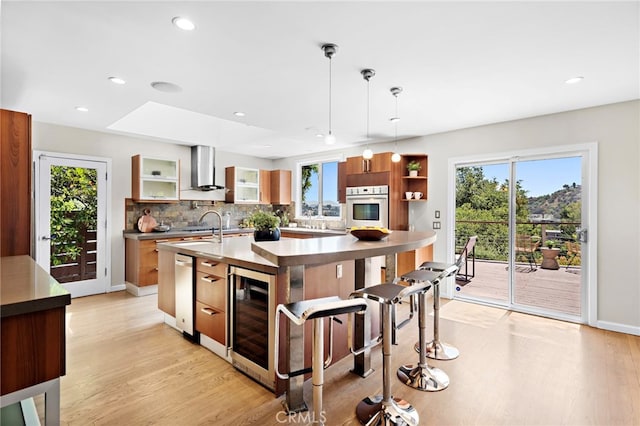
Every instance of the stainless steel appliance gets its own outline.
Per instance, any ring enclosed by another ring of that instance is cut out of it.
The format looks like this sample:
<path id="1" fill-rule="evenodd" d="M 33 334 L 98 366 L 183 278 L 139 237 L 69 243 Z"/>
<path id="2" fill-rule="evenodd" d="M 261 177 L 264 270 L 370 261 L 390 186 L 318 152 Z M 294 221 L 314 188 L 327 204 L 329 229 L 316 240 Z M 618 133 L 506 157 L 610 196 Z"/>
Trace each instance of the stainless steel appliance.
<path id="1" fill-rule="evenodd" d="M 195 341 L 199 340 L 194 328 L 194 276 L 193 267 L 194 257 L 176 253 L 175 256 L 175 305 L 176 327 L 182 331 L 184 337 Z"/>
<path id="2" fill-rule="evenodd" d="M 372 186 L 350 187 L 346 187 L 346 203 L 347 209 L 346 224 L 348 228 L 356 226 L 373 226 L 388 227 L 389 207 L 389 190 L 387 185 L 382 185 L 378 186 Z"/>
<path id="3" fill-rule="evenodd" d="M 271 390 L 275 390 L 274 349 L 275 282 L 277 277 L 268 274 L 238 267 L 232 265 L 230 272 L 232 294 L 233 298 L 231 320 L 231 354 L 232 363 L 236 368 Z"/>

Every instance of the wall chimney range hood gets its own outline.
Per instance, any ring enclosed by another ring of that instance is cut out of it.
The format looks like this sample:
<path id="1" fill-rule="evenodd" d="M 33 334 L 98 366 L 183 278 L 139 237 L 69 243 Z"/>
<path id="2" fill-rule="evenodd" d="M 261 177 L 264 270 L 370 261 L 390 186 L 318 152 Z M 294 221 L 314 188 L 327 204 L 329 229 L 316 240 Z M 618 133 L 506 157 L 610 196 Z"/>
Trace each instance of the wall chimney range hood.
<path id="1" fill-rule="evenodd" d="M 210 146 L 199 146 L 191 146 L 191 184 L 192 188 L 204 191 L 219 189 L 224 189 L 224 186 L 215 185 L 215 148 Z"/>

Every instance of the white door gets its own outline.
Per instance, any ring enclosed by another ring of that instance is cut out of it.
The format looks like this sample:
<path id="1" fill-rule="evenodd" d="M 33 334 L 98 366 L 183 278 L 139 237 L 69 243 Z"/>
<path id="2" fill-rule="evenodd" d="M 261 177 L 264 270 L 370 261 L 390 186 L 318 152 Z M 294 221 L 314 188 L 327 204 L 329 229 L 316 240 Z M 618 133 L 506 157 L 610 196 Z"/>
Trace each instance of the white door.
<path id="1" fill-rule="evenodd" d="M 109 160 L 35 151 L 34 155 L 35 173 L 35 221 L 36 261 L 67 289 L 73 297 L 78 297 L 106 292 L 109 284 L 107 226 L 107 173 Z"/>

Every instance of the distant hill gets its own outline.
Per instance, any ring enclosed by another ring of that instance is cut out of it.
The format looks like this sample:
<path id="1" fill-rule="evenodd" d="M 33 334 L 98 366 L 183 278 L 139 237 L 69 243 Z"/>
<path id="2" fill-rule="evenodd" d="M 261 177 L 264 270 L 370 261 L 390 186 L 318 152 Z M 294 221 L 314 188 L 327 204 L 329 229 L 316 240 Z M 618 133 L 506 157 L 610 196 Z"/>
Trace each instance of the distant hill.
<path id="1" fill-rule="evenodd" d="M 563 208 L 567 205 L 581 200 L 581 185 L 575 184 L 570 185 L 566 185 L 561 189 L 552 193 L 552 194 L 528 198 L 528 205 L 530 214 L 548 215 L 552 215 L 556 218 L 560 218 L 560 214 Z"/>

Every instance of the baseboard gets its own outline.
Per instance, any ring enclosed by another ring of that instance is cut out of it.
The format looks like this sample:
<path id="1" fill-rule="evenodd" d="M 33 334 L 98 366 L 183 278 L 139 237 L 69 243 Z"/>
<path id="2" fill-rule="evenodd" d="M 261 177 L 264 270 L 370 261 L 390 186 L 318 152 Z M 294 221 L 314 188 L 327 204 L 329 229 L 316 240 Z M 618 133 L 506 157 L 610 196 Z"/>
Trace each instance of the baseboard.
<path id="1" fill-rule="evenodd" d="M 601 329 L 629 334 L 640 336 L 640 327 L 616 323 L 605 321 L 597 321 L 596 327 Z"/>
<path id="2" fill-rule="evenodd" d="M 113 285 L 109 288 L 107 292 L 109 293 L 112 292 L 121 291 L 126 289 L 126 285 L 124 284 L 121 284 L 117 285 Z"/>
<path id="3" fill-rule="evenodd" d="M 130 283 L 126 282 L 125 284 L 126 288 L 126 291 L 135 296 L 145 296 L 153 294 L 157 294 L 158 290 L 157 289 L 158 285 L 152 285 L 141 287 L 136 286 Z"/>

